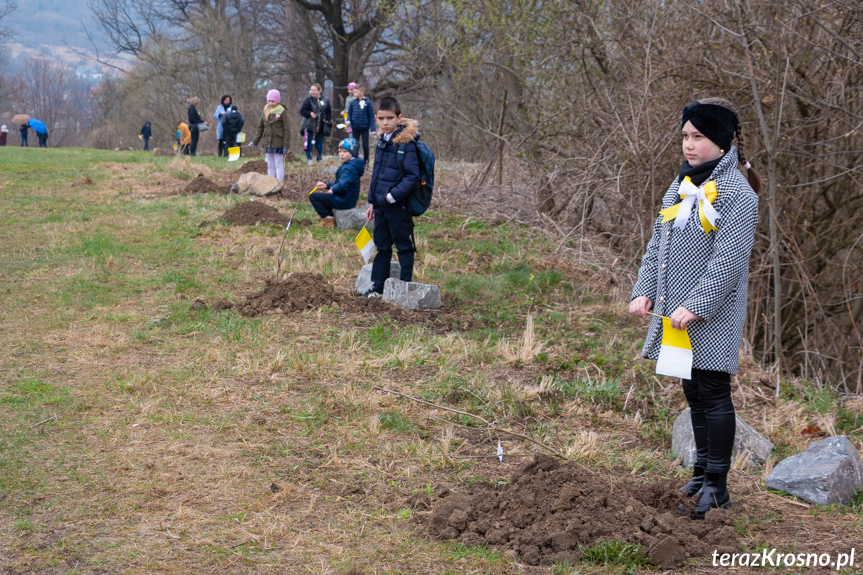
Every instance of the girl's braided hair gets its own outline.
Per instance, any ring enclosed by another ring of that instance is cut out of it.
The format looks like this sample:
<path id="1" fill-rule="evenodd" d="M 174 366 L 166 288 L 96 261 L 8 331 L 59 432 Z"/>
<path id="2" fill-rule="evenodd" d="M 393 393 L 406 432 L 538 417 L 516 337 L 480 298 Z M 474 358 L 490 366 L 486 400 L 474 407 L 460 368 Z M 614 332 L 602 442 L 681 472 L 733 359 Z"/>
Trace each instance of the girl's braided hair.
<path id="1" fill-rule="evenodd" d="M 743 151 L 744 141 L 743 136 L 739 127 L 739 113 L 735 106 L 730 102 L 724 99 L 715 97 L 710 97 L 697 100 L 703 104 L 709 104 L 721 106 L 732 112 L 738 120 L 738 127 L 736 130 L 735 135 L 738 141 L 738 155 L 739 161 L 744 167 L 745 175 L 750 185 L 756 194 L 760 193 L 762 186 L 762 180 L 758 173 L 747 160 Z"/>

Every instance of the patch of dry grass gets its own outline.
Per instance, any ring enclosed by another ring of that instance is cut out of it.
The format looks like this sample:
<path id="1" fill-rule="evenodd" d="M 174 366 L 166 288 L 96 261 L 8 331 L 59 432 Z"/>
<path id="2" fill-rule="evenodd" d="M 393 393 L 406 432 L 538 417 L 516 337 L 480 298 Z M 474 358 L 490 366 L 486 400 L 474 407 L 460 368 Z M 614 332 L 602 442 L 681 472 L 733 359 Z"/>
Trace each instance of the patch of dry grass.
<path id="1" fill-rule="evenodd" d="M 208 225 L 240 198 L 228 196 L 179 196 L 172 190 L 200 172 L 225 184 L 232 176 L 228 169 L 186 158 L 127 164 L 114 158 L 85 185 L 80 175 L 30 186 L 31 211 L 20 222 L 26 233 L 1 235 L 5 255 L 0 270 L 0 372 L 0 446 L 0 571 L 11 573 L 447 573 L 546 573 L 549 569 L 517 566 L 509 556 L 452 552 L 452 545 L 428 539 L 423 526 L 429 510 L 416 505 L 418 495 L 505 479 L 538 445 L 488 428 L 454 410 L 470 413 L 558 450 L 577 461 L 617 475 L 673 476 L 681 473 L 668 454 L 667 429 L 683 401 L 678 388 L 655 379 L 635 359 L 639 326 L 612 297 L 620 288 L 609 269 L 594 270 L 558 253 L 543 233 L 520 228 L 517 245 L 504 245 L 507 236 L 478 215 L 435 214 L 421 221 L 416 279 L 460 287 L 456 279 L 527 275 L 518 265 L 561 274 L 559 279 L 490 301 L 445 290 L 442 315 L 416 314 L 416 321 L 323 308 L 258 319 L 193 307 L 195 298 L 239 300 L 273 276 L 283 229 Z M 833 534 L 845 544 L 859 534 L 860 522 L 839 514 L 806 515 L 809 510 L 763 491 L 761 475 L 736 466 L 731 482 L 753 524 L 751 542 L 768 537 L 775 547 L 798 540 L 783 519 L 805 535 Z M 839 431 L 840 420 L 828 411 L 811 412 L 802 401 L 772 402 L 753 369 L 741 374 L 734 396 L 748 422 L 793 452 L 809 441 L 797 431 L 808 423 Z M 341 291 L 350 291 L 359 262 L 350 232 L 313 229 L 299 223 L 289 231 L 282 269 L 285 274 L 314 269 Z M 563 394 L 561 384 L 587 375 L 593 381 L 620 381 L 621 397 L 605 403 Z M 441 193 L 450 198 L 473 166 L 444 166 Z M 299 222 L 314 219 L 308 204 L 291 200 L 267 201 Z M 430 402 L 430 406 L 374 390 L 384 386 Z M 303 166 L 291 166 L 296 184 L 318 175 Z M 15 199 L 2 187 L 0 205 L 7 208 Z M 502 247 L 486 258 L 487 247 L 474 241 Z M 845 409 L 863 411 L 863 406 L 848 400 Z M 496 456 L 498 441 L 504 449 L 503 463 Z"/>

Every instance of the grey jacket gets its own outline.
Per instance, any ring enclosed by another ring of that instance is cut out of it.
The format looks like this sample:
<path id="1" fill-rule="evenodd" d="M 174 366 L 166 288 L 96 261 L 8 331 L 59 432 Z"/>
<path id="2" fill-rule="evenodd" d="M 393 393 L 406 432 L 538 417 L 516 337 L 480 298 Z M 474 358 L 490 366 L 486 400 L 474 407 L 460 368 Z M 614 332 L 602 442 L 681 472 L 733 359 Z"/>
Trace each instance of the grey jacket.
<path id="1" fill-rule="evenodd" d="M 693 368 L 735 374 L 738 368 L 739 350 L 746 315 L 749 260 L 758 218 L 758 198 L 738 168 L 737 148 L 733 146 L 709 177 L 717 184 L 717 197 L 713 205 L 720 214 L 716 230 L 705 235 L 698 214 L 698 202 L 694 203 L 688 223 L 682 231 L 673 229 L 673 220 L 663 224 L 661 216 L 657 217 L 652 236 L 643 259 L 631 298 L 645 296 L 653 300 L 655 314 L 669 316 L 681 305 L 703 319 L 688 323 L 688 330 L 693 350 Z M 662 320 L 651 315 L 651 321 L 642 354 L 645 358 L 657 359 L 662 341 Z M 663 198 L 662 209 L 668 208 L 682 200 L 678 194 L 679 180 L 675 179 Z"/>

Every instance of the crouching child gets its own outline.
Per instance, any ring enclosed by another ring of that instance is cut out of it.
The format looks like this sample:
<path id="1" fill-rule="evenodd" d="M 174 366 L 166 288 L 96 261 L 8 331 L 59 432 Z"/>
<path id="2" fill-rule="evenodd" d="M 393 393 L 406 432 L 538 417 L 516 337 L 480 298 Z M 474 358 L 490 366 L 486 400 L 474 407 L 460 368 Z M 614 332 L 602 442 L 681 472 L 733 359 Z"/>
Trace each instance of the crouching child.
<path id="1" fill-rule="evenodd" d="M 420 185 L 420 167 L 416 145 L 407 145 L 419 138 L 417 121 L 402 117 L 399 103 L 395 98 L 387 97 L 380 101 L 376 115 L 379 139 L 375 151 L 375 158 L 368 197 L 369 205 L 366 214 L 368 220 L 374 219 L 373 239 L 377 252 L 373 262 L 371 277 L 372 287 L 363 295 L 373 298 L 381 298 L 385 281 L 389 278 L 393 246 L 397 248 L 400 267 L 400 280 L 412 281 L 415 251 L 414 222 L 408 207 L 410 196 Z M 398 158 L 401 151 L 404 158 Z"/>
<path id="2" fill-rule="evenodd" d="M 328 190 L 324 192 L 317 192 L 310 194 L 309 199 L 312 206 L 321 218 L 317 226 L 328 227 L 335 227 L 334 209 L 345 210 L 355 208 L 358 202 L 360 187 L 360 180 L 364 172 L 365 161 L 357 157 L 359 146 L 358 142 L 353 138 L 346 138 L 340 142 L 338 149 L 338 155 L 342 164 L 338 169 L 335 176 L 335 181 L 330 183 L 319 182 L 315 183 L 319 190 Z"/>

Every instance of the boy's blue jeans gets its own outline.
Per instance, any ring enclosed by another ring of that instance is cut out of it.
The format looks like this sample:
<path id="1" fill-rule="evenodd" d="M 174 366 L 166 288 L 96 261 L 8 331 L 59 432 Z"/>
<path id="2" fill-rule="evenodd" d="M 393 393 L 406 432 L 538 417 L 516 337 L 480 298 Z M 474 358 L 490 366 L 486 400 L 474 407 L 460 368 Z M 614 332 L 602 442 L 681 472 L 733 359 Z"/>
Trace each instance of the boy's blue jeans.
<path id="1" fill-rule="evenodd" d="M 329 193 L 315 192 L 309 196 L 310 203 L 317 213 L 321 218 L 334 216 L 333 209 L 333 194 Z"/>
<path id="2" fill-rule="evenodd" d="M 389 278 L 393 244 L 398 251 L 398 257 L 401 270 L 399 280 L 411 282 L 415 256 L 414 227 L 413 219 L 405 205 L 396 207 L 375 208 L 373 240 L 377 249 L 377 253 L 373 261 L 371 276 L 373 288 L 376 292 L 382 293 L 385 281 Z"/>

